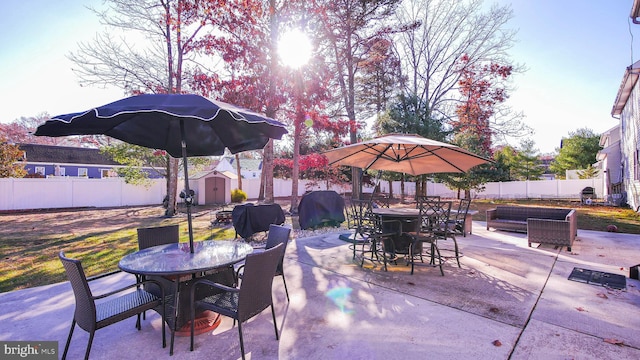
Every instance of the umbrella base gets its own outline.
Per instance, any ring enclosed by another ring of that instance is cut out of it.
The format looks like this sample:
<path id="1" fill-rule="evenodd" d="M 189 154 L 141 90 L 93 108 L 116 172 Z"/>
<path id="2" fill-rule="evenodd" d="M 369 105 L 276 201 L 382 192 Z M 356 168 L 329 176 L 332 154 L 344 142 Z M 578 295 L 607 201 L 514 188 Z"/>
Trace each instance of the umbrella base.
<path id="1" fill-rule="evenodd" d="M 215 330 L 219 326 L 221 322 L 221 316 L 217 313 L 207 310 L 206 310 L 196 316 L 195 319 L 194 331 L 194 335 L 198 335 Z M 186 337 L 190 337 L 191 325 L 190 321 L 189 321 L 175 332 L 175 336 Z"/>

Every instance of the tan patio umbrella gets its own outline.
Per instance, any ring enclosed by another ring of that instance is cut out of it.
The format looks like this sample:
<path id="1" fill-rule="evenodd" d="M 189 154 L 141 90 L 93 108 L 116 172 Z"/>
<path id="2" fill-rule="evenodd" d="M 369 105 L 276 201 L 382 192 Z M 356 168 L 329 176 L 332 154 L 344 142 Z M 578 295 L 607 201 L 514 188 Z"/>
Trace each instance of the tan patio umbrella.
<path id="1" fill-rule="evenodd" d="M 329 161 L 329 165 L 341 165 L 352 166 L 365 169 L 393 171 L 415 175 L 434 173 L 460 173 L 468 171 L 472 167 L 492 161 L 457 146 L 425 138 L 415 134 L 390 134 L 362 142 L 334 149 L 324 152 Z"/>

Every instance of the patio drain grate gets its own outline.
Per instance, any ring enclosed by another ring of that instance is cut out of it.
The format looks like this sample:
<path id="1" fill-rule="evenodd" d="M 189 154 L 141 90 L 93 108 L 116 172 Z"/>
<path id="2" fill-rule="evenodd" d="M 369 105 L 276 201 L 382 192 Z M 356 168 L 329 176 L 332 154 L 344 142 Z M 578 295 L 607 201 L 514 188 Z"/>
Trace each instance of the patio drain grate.
<path id="1" fill-rule="evenodd" d="M 568 279 L 579 282 L 622 290 L 626 290 L 626 278 L 622 275 L 603 272 L 574 267 Z"/>

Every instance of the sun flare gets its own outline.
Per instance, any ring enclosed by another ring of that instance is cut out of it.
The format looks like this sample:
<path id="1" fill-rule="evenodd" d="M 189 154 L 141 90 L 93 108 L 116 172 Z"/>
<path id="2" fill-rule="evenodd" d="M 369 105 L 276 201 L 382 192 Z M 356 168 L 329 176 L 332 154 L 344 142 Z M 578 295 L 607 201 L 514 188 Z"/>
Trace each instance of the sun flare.
<path id="1" fill-rule="evenodd" d="M 302 31 L 295 29 L 282 34 L 278 44 L 278 53 L 283 63 L 288 66 L 296 69 L 306 64 L 310 57 L 312 50 L 311 43 L 308 37 Z"/>

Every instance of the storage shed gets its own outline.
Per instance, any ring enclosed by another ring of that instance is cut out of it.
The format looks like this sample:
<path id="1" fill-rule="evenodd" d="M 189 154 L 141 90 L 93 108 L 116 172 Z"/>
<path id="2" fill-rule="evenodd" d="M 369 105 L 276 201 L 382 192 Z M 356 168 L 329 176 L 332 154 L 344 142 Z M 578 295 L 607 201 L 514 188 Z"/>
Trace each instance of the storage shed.
<path id="1" fill-rule="evenodd" d="M 221 172 L 216 170 L 212 170 L 200 173 L 190 177 L 189 182 L 189 187 L 194 190 L 196 198 L 196 204 L 204 205 L 219 204 L 226 204 L 231 203 L 231 197 L 232 181 L 237 179 L 236 175 L 230 172 L 226 171 Z"/>

